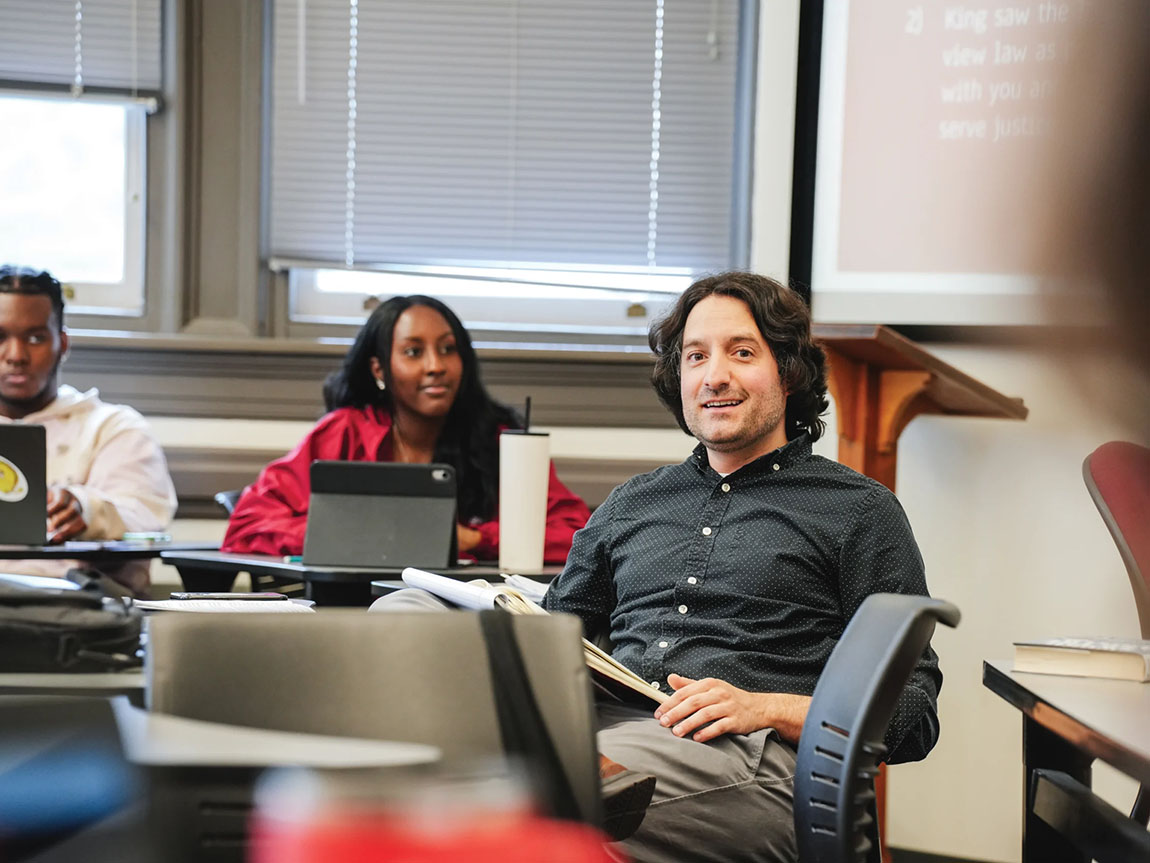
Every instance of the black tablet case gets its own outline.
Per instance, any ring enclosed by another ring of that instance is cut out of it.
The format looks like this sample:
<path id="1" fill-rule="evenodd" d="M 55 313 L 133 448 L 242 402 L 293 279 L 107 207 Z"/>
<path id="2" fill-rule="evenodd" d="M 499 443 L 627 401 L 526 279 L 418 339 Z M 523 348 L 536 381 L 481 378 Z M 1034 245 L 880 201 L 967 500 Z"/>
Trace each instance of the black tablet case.
<path id="1" fill-rule="evenodd" d="M 454 469 L 450 465 L 328 461 L 316 461 L 310 467 L 311 493 L 302 562 L 307 565 L 348 567 L 393 568 L 408 566 L 442 568 L 456 565 L 456 482 Z"/>

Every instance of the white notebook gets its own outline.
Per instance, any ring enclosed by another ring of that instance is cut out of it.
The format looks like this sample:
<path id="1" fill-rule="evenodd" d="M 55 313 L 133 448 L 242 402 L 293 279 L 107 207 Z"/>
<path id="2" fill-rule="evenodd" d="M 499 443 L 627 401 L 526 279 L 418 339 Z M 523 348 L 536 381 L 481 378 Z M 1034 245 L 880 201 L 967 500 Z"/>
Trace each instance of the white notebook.
<path id="1" fill-rule="evenodd" d="M 307 605 L 288 600 L 280 601 L 195 599 L 197 600 L 138 600 L 134 602 L 135 607 L 145 611 L 210 612 L 237 613 L 314 613 L 314 609 Z"/>

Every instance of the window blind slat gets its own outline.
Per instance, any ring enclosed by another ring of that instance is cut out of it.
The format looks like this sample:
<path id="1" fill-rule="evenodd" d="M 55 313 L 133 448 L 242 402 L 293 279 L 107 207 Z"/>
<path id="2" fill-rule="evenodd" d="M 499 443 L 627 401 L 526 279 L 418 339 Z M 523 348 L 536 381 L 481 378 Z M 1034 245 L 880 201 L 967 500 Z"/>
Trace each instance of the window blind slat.
<path id="1" fill-rule="evenodd" d="M 161 87 L 161 0 L 84 0 L 81 4 L 80 49 L 82 83 L 87 86 L 157 92 Z M 19 83 L 72 85 L 76 75 L 76 2 L 69 0 L 0 0 L 0 27 L 5 47 L 0 53 L 0 79 Z"/>
<path id="2" fill-rule="evenodd" d="M 358 3 L 352 251 L 357 264 L 504 261 L 602 266 L 648 266 L 648 232 L 656 224 L 655 264 L 704 271 L 726 267 L 729 257 L 738 5 L 737 0 L 664 0 L 656 219 L 651 219 L 652 107 L 656 17 L 654 0 L 497 0 L 427 3 L 422 0 L 376 0 Z M 307 0 L 304 57 L 299 56 L 297 0 L 275 0 L 271 188 L 271 243 L 274 256 L 344 263 L 347 240 L 349 3 L 345 0 Z M 306 80 L 303 94 L 296 91 L 300 63 Z"/>

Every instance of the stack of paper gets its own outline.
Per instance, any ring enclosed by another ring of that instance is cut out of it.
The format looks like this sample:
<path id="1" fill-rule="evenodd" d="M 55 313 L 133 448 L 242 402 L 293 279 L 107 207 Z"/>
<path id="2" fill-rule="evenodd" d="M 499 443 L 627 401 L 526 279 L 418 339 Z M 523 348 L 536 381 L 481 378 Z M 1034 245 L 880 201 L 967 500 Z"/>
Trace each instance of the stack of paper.
<path id="1" fill-rule="evenodd" d="M 314 613 L 314 609 L 309 606 L 288 600 L 280 601 L 194 599 L 196 600 L 160 600 L 156 601 L 138 600 L 134 602 L 134 606 L 144 611 L 155 611 L 247 613 Z"/>

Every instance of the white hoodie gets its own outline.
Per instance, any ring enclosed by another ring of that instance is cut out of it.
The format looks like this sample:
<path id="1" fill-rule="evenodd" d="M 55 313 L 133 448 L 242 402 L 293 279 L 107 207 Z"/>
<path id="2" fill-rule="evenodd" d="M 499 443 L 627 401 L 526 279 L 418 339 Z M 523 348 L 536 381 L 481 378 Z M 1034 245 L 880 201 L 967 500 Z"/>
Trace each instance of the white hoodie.
<path id="1" fill-rule="evenodd" d="M 42 424 L 46 430 L 48 485 L 66 488 L 77 500 L 87 527 L 77 539 L 94 540 L 121 538 L 125 532 L 160 531 L 169 525 L 178 503 L 162 450 L 143 417 L 131 407 L 102 403 L 95 388 L 81 394 L 73 387 L 61 385 L 56 398 L 42 410 L 15 421 L 0 415 L 0 423 Z M 73 561 L 0 561 L 2 571 L 61 576 L 80 563 Z M 147 589 L 149 561 L 134 561 L 108 573 L 137 593 Z"/>

